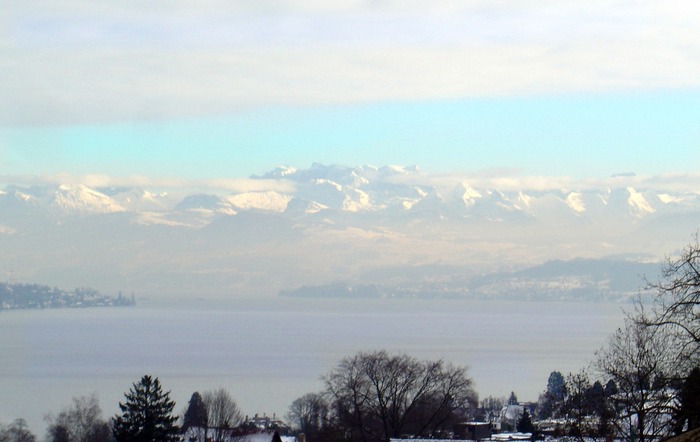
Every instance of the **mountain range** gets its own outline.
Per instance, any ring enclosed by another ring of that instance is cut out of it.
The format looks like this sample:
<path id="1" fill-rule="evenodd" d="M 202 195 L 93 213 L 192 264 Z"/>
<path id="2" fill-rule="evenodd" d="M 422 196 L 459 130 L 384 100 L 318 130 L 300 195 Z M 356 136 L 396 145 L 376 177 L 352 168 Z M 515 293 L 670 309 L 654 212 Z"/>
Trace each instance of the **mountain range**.
<path id="1" fill-rule="evenodd" d="M 483 188 L 469 184 L 469 178 L 446 181 L 431 180 L 415 167 L 356 167 L 316 164 L 307 169 L 281 167 L 249 179 L 255 189 L 233 192 L 195 192 L 175 193 L 143 188 L 91 188 L 81 184 L 31 186 L 7 185 L 0 193 L 0 267 L 20 280 L 65 286 L 91 286 L 106 292 L 122 290 L 157 295 L 208 296 L 254 296 L 290 293 L 303 287 L 376 287 L 384 295 L 415 293 L 438 296 L 447 292 L 485 296 L 486 290 L 473 290 L 483 275 L 518 272 L 550 262 L 582 263 L 587 260 L 655 265 L 689 241 L 700 225 L 700 193 L 629 187 L 539 190 Z M 489 293 L 506 292 L 529 296 L 548 284 L 529 283 L 516 290 L 512 276 L 500 278 L 504 287 L 490 289 Z M 564 278 L 573 271 L 570 265 L 537 278 L 543 281 Z M 590 286 L 604 287 L 598 280 Z M 630 292 L 633 288 L 609 292 Z"/>

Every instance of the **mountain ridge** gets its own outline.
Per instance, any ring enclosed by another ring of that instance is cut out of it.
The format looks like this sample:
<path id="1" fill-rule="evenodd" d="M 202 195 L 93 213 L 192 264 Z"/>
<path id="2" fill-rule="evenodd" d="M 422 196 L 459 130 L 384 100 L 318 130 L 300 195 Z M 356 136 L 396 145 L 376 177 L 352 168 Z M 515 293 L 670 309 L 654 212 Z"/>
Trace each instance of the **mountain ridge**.
<path id="1" fill-rule="evenodd" d="M 431 289 L 438 291 L 469 282 L 457 273 L 466 271 L 473 275 L 513 271 L 555 260 L 600 259 L 609 256 L 643 256 L 657 262 L 684 246 L 700 225 L 700 192 L 676 192 L 623 185 L 613 188 L 554 189 L 499 189 L 472 185 L 468 179 L 430 181 L 415 167 L 348 167 L 315 163 L 310 169 L 279 168 L 248 181 L 239 191 L 169 193 L 146 187 L 88 187 L 83 185 L 7 186 L 0 193 L 0 264 L 0 271 L 15 270 L 24 280 L 72 286 L 89 286 L 107 292 L 117 289 L 164 295 L 202 293 L 218 296 L 274 296 L 284 290 L 344 282 L 361 286 L 372 272 L 387 268 L 403 268 L 404 276 L 392 276 L 393 289 L 404 289 L 418 268 L 452 268 L 455 274 L 444 275 L 442 289 L 438 277 Z"/>
<path id="2" fill-rule="evenodd" d="M 152 192 L 139 187 L 114 189 L 91 188 L 81 184 L 73 185 L 66 184 L 26 187 L 8 185 L 0 195 L 0 209 L 9 208 L 31 210 L 63 216 L 76 216 L 121 212 L 177 212 L 201 210 L 211 214 L 236 215 L 239 211 L 254 210 L 286 213 L 293 199 L 306 201 L 315 212 L 329 210 L 345 212 L 374 213 L 390 210 L 409 216 L 413 213 L 437 210 L 442 216 L 461 217 L 479 217 L 496 221 L 515 219 L 546 217 L 555 211 L 569 217 L 595 218 L 606 216 L 635 220 L 657 215 L 694 211 L 700 212 L 700 192 L 670 192 L 622 185 L 616 188 L 535 190 L 531 189 L 505 190 L 472 186 L 465 180 L 443 190 L 429 183 L 397 181 L 396 177 L 417 177 L 417 168 L 392 166 L 376 167 L 369 166 L 349 167 L 334 165 L 326 166 L 316 163 L 308 169 L 277 168 L 261 176 L 252 176 L 252 180 L 276 179 L 294 182 L 294 189 L 290 191 L 263 190 L 222 193 L 190 193 L 178 200 L 163 193 Z M 200 227 L 202 223 L 195 223 L 191 227 Z"/>

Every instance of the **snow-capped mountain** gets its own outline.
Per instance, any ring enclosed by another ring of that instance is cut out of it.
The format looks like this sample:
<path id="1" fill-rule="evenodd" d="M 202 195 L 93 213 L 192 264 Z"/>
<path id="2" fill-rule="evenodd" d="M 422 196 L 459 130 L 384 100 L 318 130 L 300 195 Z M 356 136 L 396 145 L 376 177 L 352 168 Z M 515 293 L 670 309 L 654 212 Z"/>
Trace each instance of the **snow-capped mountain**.
<path id="1" fill-rule="evenodd" d="M 283 214 L 317 213 L 325 211 L 332 213 L 362 213 L 376 215 L 388 210 L 406 217 L 433 211 L 443 217 L 500 222 L 523 220 L 583 218 L 593 222 L 630 222 L 672 213 L 694 212 L 700 210 L 700 193 L 674 193 L 629 187 L 596 189 L 535 191 L 528 189 L 514 191 L 491 188 L 475 188 L 466 181 L 456 183 L 451 187 L 439 188 L 422 179 L 417 169 L 394 166 L 376 167 L 368 166 L 354 167 L 314 164 L 307 170 L 279 167 L 263 175 L 251 178 L 262 180 L 287 180 L 295 183 L 287 193 L 274 190 L 247 191 L 229 194 L 190 194 L 177 201 L 165 193 L 156 193 L 141 188 L 125 189 L 92 189 L 80 184 L 23 188 L 19 186 L 8 186 L 0 195 L 0 207 L 3 211 L 20 210 L 38 211 L 61 216 L 105 214 L 119 212 L 198 213 L 208 218 L 219 216 L 234 216 L 240 212 L 250 210 Z M 302 200 L 307 207 L 299 213 L 299 204 Z M 290 207 L 292 200 L 298 201 Z"/>
<path id="2" fill-rule="evenodd" d="M 128 188 L 126 189 L 95 189 L 107 195 L 109 195 L 113 200 L 127 211 L 133 212 L 154 211 L 162 211 L 167 210 L 172 203 L 171 198 L 166 192 L 155 193 L 139 188 Z"/>
<path id="3" fill-rule="evenodd" d="M 433 213 L 444 218 L 478 220 L 489 222 L 513 222 L 527 220 L 543 220 L 567 222 L 573 219 L 584 219 L 593 223 L 632 222 L 673 213 L 695 212 L 700 210 L 700 193 L 674 193 L 629 187 L 570 190 L 503 190 L 492 188 L 475 188 L 466 181 L 456 183 L 451 187 L 438 187 L 421 178 L 417 168 L 363 166 L 359 167 L 314 164 L 307 170 L 279 167 L 252 180 L 286 180 L 294 183 L 290 191 L 264 190 L 224 194 L 190 194 L 177 201 L 165 193 L 156 193 L 141 188 L 125 189 L 92 189 L 80 184 L 24 188 L 10 185 L 0 195 L 0 209 L 5 212 L 24 210 L 58 216 L 81 216 L 124 212 L 138 214 L 147 212 L 169 217 L 184 213 L 197 213 L 208 220 L 218 216 L 233 216 L 246 210 L 284 214 L 317 214 L 321 212 L 378 215 L 387 212 L 408 218 Z M 192 226 L 201 227 L 201 220 Z M 299 211 L 302 200 L 305 208 Z"/>
<path id="4" fill-rule="evenodd" d="M 83 185 L 60 185 L 56 190 L 48 194 L 48 209 L 61 215 L 107 213 L 122 212 L 126 210 L 114 200 L 108 196 L 96 190 L 87 187 Z"/>
<path id="5" fill-rule="evenodd" d="M 122 212 L 127 210 L 115 200 L 99 191 L 80 184 L 75 185 L 64 184 L 54 187 L 43 187 L 21 188 L 17 186 L 9 186 L 0 196 L 0 208 L 4 209 L 27 210 L 41 210 L 57 216 L 63 216 Z"/>
<path id="6" fill-rule="evenodd" d="M 173 195 L 145 188 L 90 188 L 84 185 L 28 186 L 8 185 L 0 193 L 0 267 L 28 272 L 51 284 L 103 287 L 107 282 L 116 284 L 129 274 L 129 284 L 138 290 L 187 291 L 196 286 L 212 292 L 224 290 L 242 294 L 264 286 L 267 293 L 306 284 L 347 282 L 373 269 L 391 266 L 446 264 L 474 270 L 510 270 L 555 259 L 592 258 L 623 254 L 660 258 L 683 246 L 700 226 L 700 192 L 682 192 L 625 185 L 609 188 L 553 189 L 502 189 L 477 186 L 469 178 L 433 180 L 414 167 L 314 165 L 307 169 L 277 168 L 261 176 L 253 176 L 246 190 Z M 53 278 L 95 278 L 93 282 L 48 279 Z"/>

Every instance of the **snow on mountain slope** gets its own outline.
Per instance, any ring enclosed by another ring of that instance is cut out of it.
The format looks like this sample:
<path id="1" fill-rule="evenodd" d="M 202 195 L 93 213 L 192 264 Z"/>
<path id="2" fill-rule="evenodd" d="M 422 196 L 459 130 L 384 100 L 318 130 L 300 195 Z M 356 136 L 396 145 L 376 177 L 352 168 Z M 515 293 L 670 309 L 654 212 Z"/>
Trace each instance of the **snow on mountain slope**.
<path id="1" fill-rule="evenodd" d="M 83 284 L 110 284 L 119 289 L 126 275 L 137 290 L 158 293 L 219 293 L 226 296 L 277 292 L 283 288 L 354 278 L 366 271 L 387 266 L 457 265 L 476 273 L 492 269 L 513 269 L 547 260 L 625 255 L 662 257 L 684 243 L 697 228 L 700 217 L 700 192 L 639 185 L 595 188 L 588 183 L 581 188 L 547 189 L 489 187 L 468 176 L 425 176 L 413 168 L 364 166 L 354 167 L 315 165 L 307 169 L 277 168 L 245 191 L 201 190 L 175 198 L 150 189 L 130 188 L 91 189 L 84 186 L 8 186 L 0 191 L 0 247 L 4 252 L 0 266 L 17 269 L 29 276 L 72 286 Z M 426 290 L 442 290 L 444 283 L 431 272 Z M 455 287 L 464 287 L 463 281 L 456 276 Z"/>
<path id="2" fill-rule="evenodd" d="M 158 212 L 168 210 L 172 204 L 170 197 L 167 193 L 155 193 L 139 188 L 134 188 L 119 192 L 111 196 L 113 200 L 123 207 L 128 211 L 134 212 L 153 211 Z"/>
<path id="3" fill-rule="evenodd" d="M 50 201 L 48 205 L 48 209 L 53 212 L 72 215 L 81 214 L 90 214 L 123 212 L 126 209 L 108 196 L 95 190 L 89 188 L 83 185 L 61 185 L 53 193 L 50 197 Z"/>
<path id="4" fill-rule="evenodd" d="M 503 223 L 514 220 L 546 220 L 547 224 L 583 221 L 600 224 L 636 222 L 647 218 L 700 211 L 700 196 L 696 193 L 680 193 L 650 189 L 638 189 L 628 186 L 606 189 L 533 190 L 521 189 L 504 191 L 494 188 L 483 188 L 470 185 L 467 180 L 457 181 L 452 190 L 446 185 L 437 188 L 414 167 L 388 166 L 379 167 L 369 166 L 351 167 L 316 163 L 306 170 L 280 166 L 256 179 L 293 182 L 292 190 L 284 193 L 274 190 L 249 191 L 225 195 L 193 194 L 176 201 L 169 195 L 139 188 L 107 189 L 91 189 L 83 185 L 24 187 L 10 185 L 0 193 L 0 215 L 19 217 L 28 212 L 61 216 L 131 212 L 137 222 L 201 226 L 220 216 L 232 216 L 242 212 L 254 210 L 281 214 L 296 218 L 327 212 L 337 216 L 343 214 L 385 214 L 393 219 L 432 216 Z"/>
<path id="5" fill-rule="evenodd" d="M 34 196 L 16 189 L 8 189 L 7 191 L 3 191 L 0 195 L 0 203 L 4 209 L 11 207 L 34 206 L 38 205 L 37 198 Z"/>
<path id="6" fill-rule="evenodd" d="M 293 197 L 288 203 L 285 211 L 285 215 L 294 218 L 302 217 L 308 215 L 314 215 L 329 209 L 328 207 L 313 201 L 311 202 L 298 197 Z"/>
<path id="7" fill-rule="evenodd" d="M 231 204 L 223 198 L 215 195 L 201 194 L 186 196 L 175 208 L 175 211 L 181 211 L 179 212 L 190 211 L 204 213 L 218 213 L 230 215 L 234 215 L 236 212 Z"/>
<path id="8" fill-rule="evenodd" d="M 566 203 L 570 209 L 577 213 L 582 213 L 586 211 L 586 205 L 580 192 L 570 192 L 566 197 Z"/>
<path id="9" fill-rule="evenodd" d="M 266 173 L 261 176 L 257 177 L 258 176 L 253 176 L 253 178 L 268 179 L 277 179 L 284 178 L 292 176 L 297 172 L 296 168 L 285 166 L 278 166 L 271 171 Z"/>
<path id="10" fill-rule="evenodd" d="M 370 199 L 369 195 L 365 192 L 359 189 L 351 189 L 346 195 L 346 197 L 343 203 L 343 210 L 351 212 L 358 212 L 364 210 L 369 210 L 372 208 Z"/>
<path id="11" fill-rule="evenodd" d="M 231 195 L 224 199 L 237 209 L 244 210 L 249 210 L 254 209 L 281 213 L 285 211 L 289 202 L 293 196 L 281 194 L 273 191 L 264 191 L 260 192 L 248 192 Z"/>
<path id="12" fill-rule="evenodd" d="M 350 167 L 338 165 L 324 165 L 319 163 L 315 163 L 308 169 L 300 170 L 289 168 L 278 168 L 269 174 L 263 175 L 263 178 L 284 178 L 295 182 L 306 183 L 318 180 L 320 182 L 331 182 L 345 186 L 360 187 L 368 183 L 368 179 L 364 177 L 364 168 Z"/>
<path id="13" fill-rule="evenodd" d="M 629 194 L 627 201 L 629 205 L 631 212 L 638 217 L 654 213 L 656 211 L 649 203 L 642 193 L 638 192 L 632 187 L 629 187 L 626 189 Z"/>
<path id="14" fill-rule="evenodd" d="M 644 196 L 631 187 L 608 189 L 607 193 L 607 197 L 603 196 L 606 207 L 605 212 L 609 215 L 617 217 L 629 217 L 633 219 L 640 219 L 654 213 L 655 209 L 651 207 Z"/>
<path id="15" fill-rule="evenodd" d="M 665 193 L 660 193 L 658 194 L 657 195 L 658 199 L 664 204 L 680 204 L 688 200 L 687 199 L 687 198 L 680 196 L 676 196 Z"/>
<path id="16" fill-rule="evenodd" d="M 504 193 L 497 190 L 486 190 L 482 192 L 482 198 L 476 200 L 473 206 L 468 208 L 467 213 L 473 216 L 477 216 L 489 220 L 497 222 L 503 222 L 516 220 L 521 220 L 529 216 L 528 212 L 522 208 L 514 201 L 517 197 L 512 199 Z"/>
<path id="17" fill-rule="evenodd" d="M 406 166 L 390 165 L 375 169 L 384 177 L 400 175 L 413 175 L 418 174 L 419 170 L 417 166 Z"/>
<path id="18" fill-rule="evenodd" d="M 416 200 L 412 202 L 407 201 L 404 207 L 408 208 L 410 213 L 414 213 L 424 215 L 436 216 L 441 218 L 446 216 L 450 209 L 448 202 L 436 189 L 423 190 L 419 189 L 421 196 Z"/>
<path id="19" fill-rule="evenodd" d="M 476 190 L 469 185 L 465 183 L 460 183 L 454 188 L 453 194 L 457 199 L 463 202 L 466 207 L 470 207 L 474 206 L 477 200 L 483 197 L 481 193 Z"/>
<path id="20" fill-rule="evenodd" d="M 554 224 L 572 221 L 579 217 L 579 213 L 571 207 L 563 192 L 533 192 L 531 193 L 519 192 L 515 204 L 516 207 L 534 219 L 545 222 L 548 224 Z"/>

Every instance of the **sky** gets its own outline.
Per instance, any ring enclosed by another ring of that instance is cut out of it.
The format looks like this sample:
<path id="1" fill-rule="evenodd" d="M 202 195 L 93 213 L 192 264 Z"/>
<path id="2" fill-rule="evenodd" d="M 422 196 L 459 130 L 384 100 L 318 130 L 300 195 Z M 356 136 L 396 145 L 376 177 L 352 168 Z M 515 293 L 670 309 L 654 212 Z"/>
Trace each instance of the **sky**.
<path id="1" fill-rule="evenodd" d="M 464 1 L 231 1 L 89 2 L 60 0 L 0 3 L 0 182 L 24 183 L 99 180 L 112 184 L 169 183 L 245 177 L 285 165 L 301 168 L 317 163 L 350 165 L 417 165 L 428 173 L 503 174 L 525 178 L 534 176 L 597 179 L 632 173 L 647 177 L 680 176 L 697 180 L 700 152 L 700 5 L 689 1 L 468 0 Z"/>

